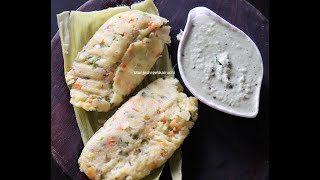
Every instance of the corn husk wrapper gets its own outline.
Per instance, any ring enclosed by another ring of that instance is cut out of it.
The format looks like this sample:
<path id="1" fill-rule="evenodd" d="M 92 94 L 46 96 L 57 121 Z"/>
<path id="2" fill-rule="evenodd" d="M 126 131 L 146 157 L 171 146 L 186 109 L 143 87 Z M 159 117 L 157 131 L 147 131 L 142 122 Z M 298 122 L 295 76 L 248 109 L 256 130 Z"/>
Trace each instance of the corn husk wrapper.
<path id="1" fill-rule="evenodd" d="M 86 12 L 74 11 L 66 11 L 57 15 L 58 24 L 64 60 L 64 69 L 65 75 L 70 69 L 73 61 L 81 50 L 87 43 L 99 28 L 110 18 L 116 14 L 131 10 L 138 10 L 154 14 L 159 15 L 158 9 L 153 2 L 153 0 L 145 0 L 145 1 L 131 5 L 131 7 L 127 6 L 121 6 L 99 11 Z M 74 112 L 84 145 L 100 127 L 101 128 L 106 121 L 117 111 L 118 107 L 116 107 L 105 113 L 84 111 L 86 110 L 74 106 Z M 170 167 L 173 180 L 182 180 L 181 171 L 181 149 L 179 148 L 169 160 Z M 150 71 L 160 71 L 173 72 L 173 70 L 167 47 L 165 47 L 160 58 Z M 167 76 L 174 77 L 174 74 L 148 74 L 142 82 L 124 101 L 125 102 L 139 91 L 155 80 Z M 151 172 L 152 173 L 142 180 L 158 180 L 160 177 L 164 165 Z"/>

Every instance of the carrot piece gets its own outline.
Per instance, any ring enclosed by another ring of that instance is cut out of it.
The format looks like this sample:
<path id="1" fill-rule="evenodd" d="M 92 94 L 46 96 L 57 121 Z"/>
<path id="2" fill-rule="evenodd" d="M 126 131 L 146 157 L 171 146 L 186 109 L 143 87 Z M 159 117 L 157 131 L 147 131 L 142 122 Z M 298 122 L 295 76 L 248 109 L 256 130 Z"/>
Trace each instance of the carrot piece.
<path id="1" fill-rule="evenodd" d="M 89 98 L 88 97 L 87 102 L 90 104 L 92 104 L 93 100 Z"/>
<path id="2" fill-rule="evenodd" d="M 91 168 L 88 168 L 87 173 L 86 173 L 89 178 L 90 179 L 94 179 L 96 175 L 95 172 L 94 168 L 93 167 L 89 167 Z"/>
<path id="3" fill-rule="evenodd" d="M 79 89 L 81 89 L 83 85 L 82 83 L 81 85 L 81 83 L 77 81 L 74 85 L 74 88 Z"/>
<path id="4" fill-rule="evenodd" d="M 174 132 L 172 131 L 170 131 L 169 134 L 170 137 L 173 137 L 174 136 Z"/>
<path id="5" fill-rule="evenodd" d="M 172 121 L 170 124 L 170 128 L 171 126 L 175 132 L 179 131 L 180 130 L 179 125 L 176 121 Z"/>
<path id="6" fill-rule="evenodd" d="M 163 118 L 163 119 L 160 120 L 160 123 L 161 121 L 164 125 L 167 121 L 167 120 Z"/>
<path id="7" fill-rule="evenodd" d="M 109 144 L 107 145 L 111 145 L 111 146 L 115 144 L 115 140 L 114 140 L 111 138 L 110 138 L 107 143 Z"/>
<path id="8" fill-rule="evenodd" d="M 135 108 L 132 108 L 134 111 L 139 112 L 139 110 Z"/>

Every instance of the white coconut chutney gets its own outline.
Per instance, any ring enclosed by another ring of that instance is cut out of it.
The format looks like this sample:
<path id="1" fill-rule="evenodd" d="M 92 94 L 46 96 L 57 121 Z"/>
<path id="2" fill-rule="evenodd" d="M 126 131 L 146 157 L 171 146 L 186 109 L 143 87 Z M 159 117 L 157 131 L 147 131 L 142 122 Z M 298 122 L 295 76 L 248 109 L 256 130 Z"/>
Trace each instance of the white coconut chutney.
<path id="1" fill-rule="evenodd" d="M 191 29 L 186 37 L 181 56 L 181 62 L 184 73 L 190 84 L 203 98 L 214 103 L 228 111 L 245 113 L 250 114 L 257 112 L 257 102 L 259 97 L 260 85 L 262 77 L 263 67 L 260 53 L 253 42 L 242 32 L 220 21 L 205 15 L 199 15 L 193 19 Z"/>

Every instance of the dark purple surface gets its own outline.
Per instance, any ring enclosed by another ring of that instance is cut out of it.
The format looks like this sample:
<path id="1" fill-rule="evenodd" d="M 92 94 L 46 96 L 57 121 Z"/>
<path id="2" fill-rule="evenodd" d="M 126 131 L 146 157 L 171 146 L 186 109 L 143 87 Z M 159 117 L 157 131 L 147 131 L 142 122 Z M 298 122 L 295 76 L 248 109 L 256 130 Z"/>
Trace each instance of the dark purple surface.
<path id="1" fill-rule="evenodd" d="M 199 6 L 206 6 L 242 30 L 250 36 L 257 45 L 261 53 L 264 63 L 264 76 L 261 93 L 260 108 L 258 116 L 253 119 L 248 119 L 232 116 L 215 110 L 199 102 L 199 118 L 188 137 L 182 146 L 183 152 L 183 179 L 214 179 L 218 180 L 222 179 L 247 180 L 256 179 L 260 180 L 264 179 L 268 179 L 269 139 L 269 21 L 258 11 L 244 0 L 201 0 L 195 1 L 173 0 L 155 0 L 155 3 L 158 8 L 161 15 L 169 20 L 172 27 L 171 38 L 172 36 L 172 43 L 169 49 L 173 64 L 176 64 L 176 55 L 178 43 L 175 37 L 179 30 L 184 28 L 188 11 L 194 7 Z M 64 81 L 63 70 L 63 62 L 60 41 L 57 35 L 52 39 L 51 50 L 51 89 L 52 93 L 51 98 L 51 148 L 53 160 L 57 162 L 52 162 L 53 179 L 63 179 L 63 175 L 65 174 L 72 179 L 87 179 L 78 169 L 77 159 L 83 147 L 79 131 L 77 126 L 72 107 L 69 102 L 69 93 Z M 128 0 L 120 1 L 113 0 L 108 1 L 100 0 L 92 0 L 79 8 L 83 11 L 89 11 L 102 9 L 116 5 L 120 2 L 127 4 L 132 2 Z M 167 168 L 160 179 L 170 179 Z M 183 83 L 177 71 L 176 77 Z M 64 173 L 60 173 L 60 167 Z M 174 70 L 178 71 L 177 66 Z M 187 94 L 191 95 L 186 89 Z"/>

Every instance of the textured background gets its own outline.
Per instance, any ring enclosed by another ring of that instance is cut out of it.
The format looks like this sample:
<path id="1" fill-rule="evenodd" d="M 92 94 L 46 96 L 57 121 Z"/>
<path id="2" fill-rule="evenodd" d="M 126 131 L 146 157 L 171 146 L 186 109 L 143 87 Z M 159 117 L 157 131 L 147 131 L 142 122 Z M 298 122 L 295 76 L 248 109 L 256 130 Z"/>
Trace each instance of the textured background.
<path id="1" fill-rule="evenodd" d="M 57 24 L 56 18 L 56 14 L 58 14 L 62 12 L 62 11 L 75 10 L 80 6 L 88 0 L 51 0 L 51 38 L 54 36 L 58 29 Z M 265 17 L 269 19 L 269 0 L 246 0 L 250 3 L 260 11 Z"/>

